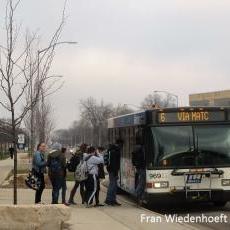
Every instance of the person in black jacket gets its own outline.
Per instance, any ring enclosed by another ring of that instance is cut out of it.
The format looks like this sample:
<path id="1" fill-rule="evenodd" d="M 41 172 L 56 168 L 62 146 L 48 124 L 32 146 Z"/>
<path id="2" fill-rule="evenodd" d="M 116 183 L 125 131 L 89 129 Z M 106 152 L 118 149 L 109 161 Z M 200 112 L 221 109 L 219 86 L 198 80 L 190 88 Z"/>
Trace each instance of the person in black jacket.
<path id="1" fill-rule="evenodd" d="M 118 203 L 116 199 L 117 187 L 118 173 L 120 169 L 120 168 L 121 148 L 123 143 L 123 141 L 119 139 L 116 142 L 116 144 L 111 144 L 108 149 L 108 155 L 107 170 L 109 174 L 109 184 L 106 197 L 105 204 L 113 206 L 116 205 L 118 206 L 122 205 Z"/>

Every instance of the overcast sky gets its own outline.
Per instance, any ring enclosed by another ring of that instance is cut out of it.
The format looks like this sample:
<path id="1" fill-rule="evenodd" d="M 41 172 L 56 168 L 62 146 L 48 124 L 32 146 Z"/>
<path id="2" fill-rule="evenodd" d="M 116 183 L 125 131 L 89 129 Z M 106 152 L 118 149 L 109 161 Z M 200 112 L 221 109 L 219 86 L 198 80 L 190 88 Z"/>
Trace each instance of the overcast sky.
<path id="1" fill-rule="evenodd" d="M 63 34 L 62 40 L 78 41 L 78 46 L 64 46 L 58 49 L 54 64 L 52 69 L 52 73 L 63 75 L 65 79 L 65 86 L 52 99 L 55 110 L 56 124 L 57 128 L 66 128 L 79 116 L 78 105 L 80 99 L 92 96 L 99 100 L 103 99 L 107 102 L 138 105 L 146 95 L 156 90 L 166 90 L 175 94 L 179 95 L 180 105 L 188 105 L 188 94 L 230 88 L 230 1 L 226 0 L 69 0 L 67 10 L 68 19 Z M 39 29 L 45 46 L 46 39 L 57 26 L 64 0 L 22 0 L 18 17 L 24 26 L 34 30 Z M 0 8 L 5 0 L 0 0 Z"/>

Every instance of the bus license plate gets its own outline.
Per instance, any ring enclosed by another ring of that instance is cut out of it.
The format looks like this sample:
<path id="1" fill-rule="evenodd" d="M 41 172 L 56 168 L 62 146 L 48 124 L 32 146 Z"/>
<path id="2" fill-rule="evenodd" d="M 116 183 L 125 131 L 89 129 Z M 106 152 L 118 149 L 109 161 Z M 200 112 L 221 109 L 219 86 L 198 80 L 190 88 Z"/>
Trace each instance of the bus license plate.
<path id="1" fill-rule="evenodd" d="M 197 183 L 201 183 L 202 179 L 202 174 L 189 174 L 188 176 L 187 174 L 187 179 L 186 183 L 190 184 Z"/>

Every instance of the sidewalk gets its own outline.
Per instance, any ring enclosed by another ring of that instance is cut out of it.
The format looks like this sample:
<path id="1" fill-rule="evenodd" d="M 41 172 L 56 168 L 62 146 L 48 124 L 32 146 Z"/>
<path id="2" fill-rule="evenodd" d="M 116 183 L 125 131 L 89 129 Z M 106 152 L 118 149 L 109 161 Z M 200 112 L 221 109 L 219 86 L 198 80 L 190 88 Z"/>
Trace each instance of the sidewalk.
<path id="1" fill-rule="evenodd" d="M 152 212 L 145 209 L 141 209 L 136 207 L 133 203 L 126 201 L 124 197 L 118 200 L 122 203 L 122 207 L 112 207 L 106 206 L 98 208 L 85 208 L 85 206 L 80 204 L 80 195 L 81 194 L 77 193 L 77 199 L 74 200 L 79 204 L 75 206 L 70 206 L 72 214 L 71 219 L 69 223 L 71 225 L 70 230 L 112 230 L 129 230 L 127 229 L 136 230 L 150 230 L 154 229 L 177 230 L 186 230 L 191 229 L 195 230 L 196 228 L 185 225 L 175 224 L 166 223 L 164 217 Z M 35 192 L 29 189 L 18 189 L 18 204 L 33 204 Z M 13 193 L 13 189 L 0 189 L 0 204 L 12 204 Z M 162 221 L 161 223 L 141 223 L 141 214 L 155 218 L 158 216 L 158 218 L 161 217 Z M 50 205 L 51 199 L 51 189 L 45 189 L 43 196 L 43 202 Z M 103 188 L 100 195 L 100 199 L 103 204 L 105 197 L 105 188 Z M 71 181 L 68 185 L 68 190 L 67 197 L 68 199 L 69 192 L 73 184 Z"/>
<path id="2" fill-rule="evenodd" d="M 9 159 L 3 160 L 1 160 L 0 163 L 0 184 L 2 184 L 7 176 L 8 176 L 9 172 L 13 169 L 13 159 L 7 158 Z"/>

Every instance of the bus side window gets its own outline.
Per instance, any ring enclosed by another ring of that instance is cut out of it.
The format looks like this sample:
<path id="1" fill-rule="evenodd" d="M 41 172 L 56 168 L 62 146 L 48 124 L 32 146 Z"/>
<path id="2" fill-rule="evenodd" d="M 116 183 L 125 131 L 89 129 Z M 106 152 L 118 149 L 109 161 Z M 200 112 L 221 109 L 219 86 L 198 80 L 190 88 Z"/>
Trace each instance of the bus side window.
<path id="1" fill-rule="evenodd" d="M 130 134 L 129 138 L 130 136 L 129 151 L 129 157 L 131 160 L 132 156 L 132 153 L 134 149 L 135 143 L 135 131 L 134 127 L 130 127 Z"/>
<path id="2" fill-rule="evenodd" d="M 124 142 L 122 146 L 122 149 L 121 154 L 122 152 L 122 157 L 124 157 L 125 149 L 125 128 L 121 128 L 120 131 L 120 137 Z"/>
<path id="3" fill-rule="evenodd" d="M 125 128 L 125 135 L 126 133 L 125 138 L 125 157 L 126 159 L 129 158 L 129 128 Z"/>

